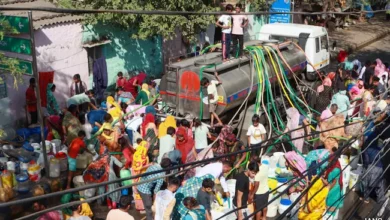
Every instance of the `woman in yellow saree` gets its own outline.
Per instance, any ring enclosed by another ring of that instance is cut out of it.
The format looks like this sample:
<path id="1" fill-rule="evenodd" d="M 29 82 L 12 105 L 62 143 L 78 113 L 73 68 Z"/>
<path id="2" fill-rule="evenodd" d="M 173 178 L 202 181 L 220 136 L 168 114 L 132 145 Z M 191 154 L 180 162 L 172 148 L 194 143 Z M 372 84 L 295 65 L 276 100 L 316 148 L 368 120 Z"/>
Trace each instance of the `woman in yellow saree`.
<path id="1" fill-rule="evenodd" d="M 135 154 L 134 152 L 133 159 L 132 168 L 131 170 L 132 176 L 141 174 L 145 172 L 149 163 L 149 159 L 147 154 L 148 150 L 148 142 L 144 141 L 143 141 L 137 146 Z M 133 188 L 135 204 L 135 208 L 140 211 L 144 210 L 144 206 L 142 202 L 142 200 L 136 188 L 138 187 L 134 186 Z M 133 183 L 139 182 L 140 178 L 133 179 Z"/>
<path id="2" fill-rule="evenodd" d="M 324 186 L 323 181 L 319 178 L 313 185 L 309 190 L 307 194 L 304 196 L 301 202 L 306 205 L 299 210 L 298 217 L 299 220 L 318 220 L 322 219 L 322 216 L 326 209 L 326 200 L 328 193 L 328 188 Z M 314 175 L 311 180 L 315 179 Z M 306 201 L 310 201 L 309 202 L 305 204 Z"/>

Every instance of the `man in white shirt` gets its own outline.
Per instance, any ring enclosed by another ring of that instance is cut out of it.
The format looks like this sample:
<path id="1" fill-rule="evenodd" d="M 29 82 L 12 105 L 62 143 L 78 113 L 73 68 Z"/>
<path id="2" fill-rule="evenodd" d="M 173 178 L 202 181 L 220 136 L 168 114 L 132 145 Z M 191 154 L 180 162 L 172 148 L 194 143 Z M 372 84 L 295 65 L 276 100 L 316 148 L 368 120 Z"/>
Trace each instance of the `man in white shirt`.
<path id="1" fill-rule="evenodd" d="M 159 191 L 156 195 L 156 198 L 153 206 L 153 210 L 155 214 L 154 220 L 170 220 L 173 209 L 176 203 L 176 199 L 174 194 L 180 186 L 180 180 L 175 177 L 171 177 L 169 181 L 167 189 Z"/>
<path id="2" fill-rule="evenodd" d="M 219 179 L 221 186 L 223 189 L 224 193 L 229 197 L 229 193 L 226 181 L 224 174 L 226 174 L 230 172 L 232 168 L 233 165 L 229 162 L 223 161 L 225 162 L 219 162 L 211 163 L 200 168 L 196 168 L 196 172 L 195 176 L 197 177 L 201 177 L 208 174 L 212 175 L 215 179 Z"/>
<path id="3" fill-rule="evenodd" d="M 233 50 L 234 48 L 233 56 L 241 57 L 243 52 L 244 36 L 244 29 L 248 24 L 248 19 L 246 15 L 240 15 L 242 5 L 237 3 L 236 8 L 236 14 L 238 15 L 233 15 L 232 17 L 233 23 L 232 32 Z"/>
<path id="4" fill-rule="evenodd" d="M 253 147 L 257 147 L 260 146 L 261 142 L 266 139 L 266 131 L 264 127 L 260 122 L 260 116 L 256 114 L 252 116 L 252 124 L 248 129 L 247 134 L 248 140 L 248 144 L 249 148 Z M 256 149 L 252 151 L 252 154 L 259 156 L 260 152 L 260 149 Z"/>
<path id="5" fill-rule="evenodd" d="M 219 96 L 218 97 L 217 86 L 221 84 L 222 84 L 221 80 L 219 79 L 218 74 L 219 73 L 215 72 L 215 76 L 218 81 L 214 80 L 210 80 L 206 78 L 202 78 L 201 82 L 201 86 L 202 86 L 205 88 L 207 88 L 208 97 L 209 111 L 211 118 L 211 122 L 210 126 L 213 127 L 214 125 L 214 118 L 216 118 L 218 122 L 218 124 L 216 125 L 222 126 L 223 124 L 222 122 L 216 113 L 217 104 Z"/>
<path id="6" fill-rule="evenodd" d="M 230 56 L 231 35 L 232 29 L 232 16 L 230 15 L 222 15 L 218 20 L 215 25 L 222 28 L 222 48 L 223 62 L 228 61 Z M 226 12 L 231 13 L 232 13 L 233 9 L 233 7 L 231 4 L 227 4 L 229 5 L 226 5 Z"/>
<path id="7" fill-rule="evenodd" d="M 164 136 L 160 138 L 159 147 L 159 155 L 157 159 L 157 162 L 160 164 L 164 154 L 174 150 L 175 148 L 175 137 L 174 139 L 175 132 L 175 128 L 171 127 L 168 127 L 167 130 L 167 135 Z"/>
<path id="8" fill-rule="evenodd" d="M 129 196 L 121 196 L 119 203 L 120 204 L 120 208 L 118 209 L 114 209 L 110 210 L 107 216 L 106 220 L 134 220 L 134 219 L 128 212 L 131 206 L 131 197 Z"/>

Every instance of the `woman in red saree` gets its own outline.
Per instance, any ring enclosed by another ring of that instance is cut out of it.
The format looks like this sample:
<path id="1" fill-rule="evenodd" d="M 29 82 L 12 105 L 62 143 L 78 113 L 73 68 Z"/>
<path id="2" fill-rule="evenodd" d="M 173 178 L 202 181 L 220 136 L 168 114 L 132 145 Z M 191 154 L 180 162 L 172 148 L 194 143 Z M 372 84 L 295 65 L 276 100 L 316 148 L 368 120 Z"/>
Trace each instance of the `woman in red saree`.
<path id="1" fill-rule="evenodd" d="M 185 128 L 181 127 L 179 127 L 176 133 L 177 138 L 176 139 L 176 149 L 180 151 L 182 156 L 182 163 L 185 163 L 188 155 L 194 147 L 195 143 L 192 137 L 189 137 L 187 133 Z"/>

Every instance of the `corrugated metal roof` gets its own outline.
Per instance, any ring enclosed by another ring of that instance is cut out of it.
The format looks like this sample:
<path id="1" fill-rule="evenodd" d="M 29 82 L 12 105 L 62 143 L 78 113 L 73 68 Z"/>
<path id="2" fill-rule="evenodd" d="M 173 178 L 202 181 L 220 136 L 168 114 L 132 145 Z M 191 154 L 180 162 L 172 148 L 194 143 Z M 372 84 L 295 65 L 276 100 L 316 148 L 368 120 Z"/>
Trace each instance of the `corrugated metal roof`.
<path id="1" fill-rule="evenodd" d="M 33 11 L 34 30 L 36 30 L 48 25 L 70 22 L 79 21 L 83 18 L 83 16 L 77 15 L 73 15 L 61 13 L 56 13 L 41 11 Z M 43 7 L 56 8 L 55 4 L 42 0 L 20 0 L 16 1 L 12 0 L 1 0 L 0 4 L 4 4 L 3 8 L 10 7 Z M 3 15 L 23 16 L 27 16 L 27 11 L 3 11 Z"/>

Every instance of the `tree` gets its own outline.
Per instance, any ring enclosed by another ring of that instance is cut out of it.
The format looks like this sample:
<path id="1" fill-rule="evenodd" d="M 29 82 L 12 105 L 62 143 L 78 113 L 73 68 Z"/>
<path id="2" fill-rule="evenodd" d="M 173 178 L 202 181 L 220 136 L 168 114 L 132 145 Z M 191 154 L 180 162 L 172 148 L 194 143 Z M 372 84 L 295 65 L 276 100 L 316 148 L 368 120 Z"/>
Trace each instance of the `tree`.
<path id="1" fill-rule="evenodd" d="M 2 53 L 0 53 L 0 66 L 5 67 L 6 67 L 6 70 L 3 70 L 0 74 L 0 75 L 4 75 L 13 77 L 14 79 L 14 87 L 17 88 L 18 84 L 23 82 L 22 77 L 25 72 L 25 70 L 20 68 L 18 59 L 7 57 Z M 19 34 L 17 30 L 11 26 L 7 20 L 1 19 L 0 20 L 0 40 L 3 40 L 4 35 L 14 35 Z M 0 83 L 4 83 L 2 77 L 0 77 Z"/>
<path id="2" fill-rule="evenodd" d="M 0 53 L 0 66 L 5 67 L 6 67 L 6 71 L 5 69 L 1 74 L 0 72 L 0 76 L 4 75 L 8 76 L 8 75 L 14 78 L 14 87 L 17 88 L 18 84 L 19 83 L 23 82 L 22 77 L 24 70 L 19 67 L 19 63 L 18 59 L 6 57 L 3 53 Z M 0 19 L 0 40 L 4 40 L 3 39 L 5 35 L 9 35 L 18 34 L 18 32 L 16 29 L 12 28 L 8 21 L 4 20 L 5 19 Z M 4 132 L 1 128 L 0 131 L 0 139 L 4 136 Z M 0 77 L 0 83 L 4 83 L 3 79 L 4 78 Z"/>
<path id="3" fill-rule="evenodd" d="M 188 40 L 193 40 L 194 36 L 204 30 L 212 23 L 216 22 L 216 16 L 207 16 L 191 15 L 187 16 L 147 15 L 136 15 L 113 13 L 100 13 L 86 16 L 85 22 L 89 24 L 95 24 L 99 22 L 106 24 L 117 24 L 126 29 L 130 29 L 134 30 L 133 38 L 145 39 L 154 36 L 160 35 L 167 39 L 174 37 L 177 27 Z M 69 8 L 72 7 L 88 9 L 106 9 L 127 10 L 156 11 L 154 10 L 177 11 L 215 12 L 221 9 L 219 2 L 212 0 L 114 0 L 110 1 L 98 0 L 86 0 L 80 1 L 64 0 L 60 0 L 59 4 L 63 7 Z M 250 0 L 252 11 L 263 9 L 266 4 L 266 0 Z"/>

